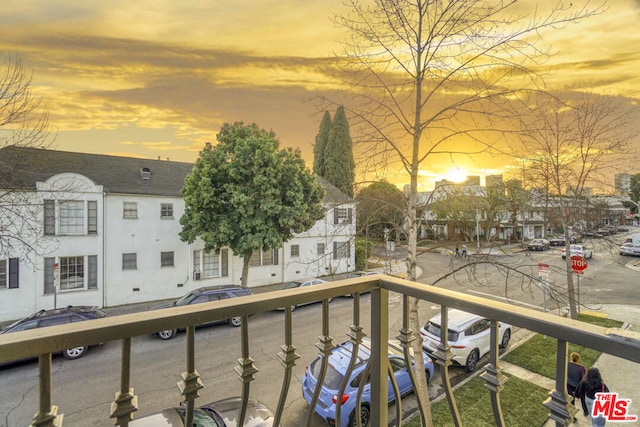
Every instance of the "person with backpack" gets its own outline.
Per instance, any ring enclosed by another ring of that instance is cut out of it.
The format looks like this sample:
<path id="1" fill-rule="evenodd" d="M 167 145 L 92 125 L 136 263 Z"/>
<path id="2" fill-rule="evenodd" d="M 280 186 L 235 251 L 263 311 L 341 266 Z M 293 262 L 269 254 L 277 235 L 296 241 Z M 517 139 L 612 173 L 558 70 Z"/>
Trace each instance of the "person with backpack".
<path id="1" fill-rule="evenodd" d="M 580 363 L 580 354 L 576 352 L 572 352 L 570 355 L 570 360 L 567 367 L 567 393 L 572 397 L 571 404 L 575 406 L 576 390 L 583 378 L 586 372 L 586 368 Z M 587 416 L 588 412 L 584 399 L 580 399 L 584 415 Z"/>
<path id="2" fill-rule="evenodd" d="M 576 396 L 584 400 L 588 409 L 588 413 L 591 417 L 592 427 L 604 427 L 606 420 L 604 416 L 600 415 L 596 417 L 592 417 L 595 398 L 596 393 L 609 393 L 610 391 L 603 381 L 598 368 L 589 368 L 576 390 Z"/>

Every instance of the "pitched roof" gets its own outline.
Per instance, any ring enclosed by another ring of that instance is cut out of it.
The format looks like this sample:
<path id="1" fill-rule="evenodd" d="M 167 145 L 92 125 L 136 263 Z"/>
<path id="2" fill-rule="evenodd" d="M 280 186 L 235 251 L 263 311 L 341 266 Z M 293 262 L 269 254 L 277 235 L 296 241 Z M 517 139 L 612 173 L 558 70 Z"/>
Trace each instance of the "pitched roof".
<path id="1" fill-rule="evenodd" d="M 164 160 L 158 160 L 61 151 L 26 147 L 8 146 L 0 149 L 0 189 L 36 190 L 36 183 L 45 181 L 60 173 L 75 173 L 85 176 L 98 185 L 102 185 L 106 192 L 120 194 L 132 194 L 180 197 L 185 178 L 192 170 L 194 164 Z M 318 181 L 325 189 L 324 204 L 340 204 L 353 200 L 324 179 L 318 176 Z M 141 171 L 146 167 L 150 173 L 150 179 L 143 179 Z"/>
<path id="2" fill-rule="evenodd" d="M 155 160 L 50 150 L 44 149 L 9 146 L 0 150 L 0 188 L 26 190 L 36 190 L 36 182 L 43 182 L 60 173 L 77 173 L 85 176 L 98 185 L 102 185 L 107 192 L 122 194 L 138 194 L 168 196 L 181 196 L 180 191 L 183 186 L 186 175 L 191 172 L 194 164 L 162 160 Z M 146 167 L 150 173 L 150 179 L 143 179 L 141 172 Z"/>

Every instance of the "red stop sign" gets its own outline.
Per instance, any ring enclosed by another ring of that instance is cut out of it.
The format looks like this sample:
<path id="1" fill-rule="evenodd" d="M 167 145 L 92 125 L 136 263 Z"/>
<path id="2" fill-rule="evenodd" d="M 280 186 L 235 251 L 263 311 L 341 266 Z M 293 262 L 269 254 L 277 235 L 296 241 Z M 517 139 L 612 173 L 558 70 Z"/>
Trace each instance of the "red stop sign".
<path id="1" fill-rule="evenodd" d="M 582 271 L 586 269 L 588 265 L 587 261 L 582 257 L 580 256 L 572 256 L 571 258 L 572 266 L 572 270 L 577 271 Z"/>

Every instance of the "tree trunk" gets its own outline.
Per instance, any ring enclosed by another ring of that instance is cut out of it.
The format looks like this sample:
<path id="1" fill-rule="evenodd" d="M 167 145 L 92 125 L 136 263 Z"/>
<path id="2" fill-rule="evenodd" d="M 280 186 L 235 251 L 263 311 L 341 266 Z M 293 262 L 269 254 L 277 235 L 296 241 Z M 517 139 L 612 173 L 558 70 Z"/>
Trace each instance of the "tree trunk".
<path id="1" fill-rule="evenodd" d="M 246 287 L 247 287 L 248 279 L 249 267 L 252 254 L 252 252 L 251 252 L 244 254 L 243 260 L 243 264 L 241 282 L 241 286 Z"/>

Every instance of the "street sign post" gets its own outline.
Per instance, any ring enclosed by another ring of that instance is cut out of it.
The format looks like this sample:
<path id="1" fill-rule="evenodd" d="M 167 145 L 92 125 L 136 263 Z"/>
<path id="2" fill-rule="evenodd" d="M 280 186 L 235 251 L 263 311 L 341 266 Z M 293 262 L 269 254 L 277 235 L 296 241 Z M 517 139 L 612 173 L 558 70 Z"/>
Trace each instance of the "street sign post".
<path id="1" fill-rule="evenodd" d="M 580 256 L 571 256 L 572 270 L 573 273 L 578 274 L 577 279 L 577 310 L 579 314 L 580 312 L 580 275 L 584 274 L 584 271 L 588 266 L 587 260 Z"/>
<path id="2" fill-rule="evenodd" d="M 542 289 L 543 295 L 543 304 L 544 312 L 546 312 L 546 293 L 547 285 L 549 277 L 549 265 L 544 263 L 538 263 L 538 274 L 540 285 Z"/>

